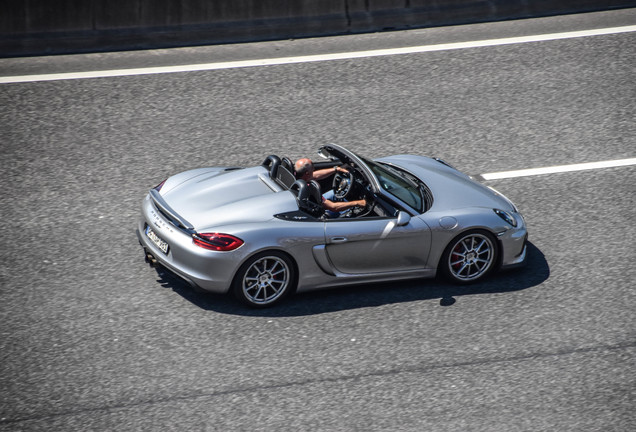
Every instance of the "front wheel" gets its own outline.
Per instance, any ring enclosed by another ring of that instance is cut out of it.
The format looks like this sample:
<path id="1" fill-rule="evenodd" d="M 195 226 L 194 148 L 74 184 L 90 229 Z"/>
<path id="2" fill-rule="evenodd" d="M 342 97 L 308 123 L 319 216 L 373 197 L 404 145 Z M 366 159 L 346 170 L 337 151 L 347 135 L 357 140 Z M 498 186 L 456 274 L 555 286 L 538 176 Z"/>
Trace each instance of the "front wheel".
<path id="1" fill-rule="evenodd" d="M 464 284 L 478 281 L 487 275 L 495 266 L 498 252 L 497 247 L 497 242 L 491 234 L 485 231 L 471 231 L 462 234 L 451 241 L 445 250 L 440 263 L 440 269 L 447 278 L 454 282 Z"/>
<path id="2" fill-rule="evenodd" d="M 271 306 L 283 299 L 289 293 L 295 289 L 296 281 L 295 269 L 291 259 L 284 254 L 276 251 L 270 251 L 255 255 L 242 265 L 236 275 L 233 282 L 233 292 L 238 299 L 249 306 L 260 308 Z"/>

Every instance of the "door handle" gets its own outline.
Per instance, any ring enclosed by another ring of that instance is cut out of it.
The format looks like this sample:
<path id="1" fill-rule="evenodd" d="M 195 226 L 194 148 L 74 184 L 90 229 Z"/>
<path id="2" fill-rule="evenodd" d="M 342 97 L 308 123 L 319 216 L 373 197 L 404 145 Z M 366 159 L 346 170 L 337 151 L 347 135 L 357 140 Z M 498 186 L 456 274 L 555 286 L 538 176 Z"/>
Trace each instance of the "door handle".
<path id="1" fill-rule="evenodd" d="M 345 237 L 332 237 L 331 240 L 332 243 L 344 243 L 348 241 L 349 240 Z"/>

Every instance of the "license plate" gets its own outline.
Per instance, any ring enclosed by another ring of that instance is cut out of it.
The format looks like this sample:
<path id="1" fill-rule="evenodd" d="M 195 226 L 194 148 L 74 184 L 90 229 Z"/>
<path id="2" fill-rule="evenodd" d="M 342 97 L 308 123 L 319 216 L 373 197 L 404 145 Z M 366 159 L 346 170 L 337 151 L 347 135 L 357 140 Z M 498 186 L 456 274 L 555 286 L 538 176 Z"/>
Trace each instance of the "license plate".
<path id="1" fill-rule="evenodd" d="M 155 233 L 149 226 L 146 229 L 145 233 L 150 240 L 165 254 L 169 253 L 168 252 L 168 247 L 169 249 L 168 243 L 163 240 L 158 236 Z"/>

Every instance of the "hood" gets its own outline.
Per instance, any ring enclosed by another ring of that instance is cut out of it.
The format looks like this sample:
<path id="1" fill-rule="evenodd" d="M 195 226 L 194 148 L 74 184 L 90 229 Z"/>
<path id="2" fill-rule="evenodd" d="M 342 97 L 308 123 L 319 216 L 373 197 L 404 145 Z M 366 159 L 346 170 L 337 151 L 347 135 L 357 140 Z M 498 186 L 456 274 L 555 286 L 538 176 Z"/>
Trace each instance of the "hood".
<path id="1" fill-rule="evenodd" d="M 400 155 L 379 159 L 379 161 L 394 164 L 414 174 L 428 186 L 433 195 L 433 204 L 431 211 L 456 209 L 470 207 L 488 207 L 510 211 L 517 211 L 511 201 L 495 190 L 477 182 L 467 175 L 437 160 L 428 157 L 408 155 Z"/>
<path id="2" fill-rule="evenodd" d="M 267 175 L 267 169 L 258 167 L 226 171 L 217 169 L 192 171 L 192 175 L 186 176 L 179 174 L 179 181 L 173 181 L 169 178 L 165 185 L 171 184 L 169 188 L 163 188 L 160 193 L 168 205 L 184 219 L 191 223 L 197 231 L 218 226 L 240 223 L 261 222 L 272 219 L 274 214 L 290 211 L 298 210 L 295 198 L 290 191 L 275 192 L 261 179 L 259 175 Z"/>

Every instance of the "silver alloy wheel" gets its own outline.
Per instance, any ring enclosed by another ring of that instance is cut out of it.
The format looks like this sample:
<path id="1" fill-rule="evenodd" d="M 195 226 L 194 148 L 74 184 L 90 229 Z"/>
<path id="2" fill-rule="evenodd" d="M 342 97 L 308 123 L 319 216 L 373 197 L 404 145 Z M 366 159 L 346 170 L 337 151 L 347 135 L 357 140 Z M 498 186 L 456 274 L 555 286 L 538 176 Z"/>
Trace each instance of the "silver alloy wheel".
<path id="1" fill-rule="evenodd" d="M 473 232 L 459 239 L 453 246 L 448 256 L 448 269 L 451 275 L 458 280 L 466 282 L 475 280 L 484 275 L 492 266 L 495 259 L 495 251 L 493 242 L 487 235 L 479 233 Z"/>
<path id="2" fill-rule="evenodd" d="M 264 256 L 251 264 L 244 274 L 242 282 L 242 290 L 245 297 L 249 302 L 258 305 L 265 305 L 273 302 L 279 298 L 286 290 L 290 282 L 291 274 L 289 266 L 281 257 L 275 256 Z"/>

